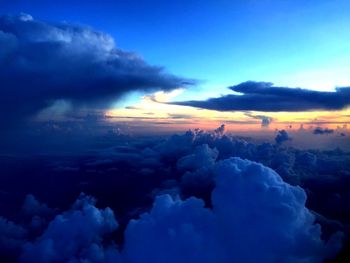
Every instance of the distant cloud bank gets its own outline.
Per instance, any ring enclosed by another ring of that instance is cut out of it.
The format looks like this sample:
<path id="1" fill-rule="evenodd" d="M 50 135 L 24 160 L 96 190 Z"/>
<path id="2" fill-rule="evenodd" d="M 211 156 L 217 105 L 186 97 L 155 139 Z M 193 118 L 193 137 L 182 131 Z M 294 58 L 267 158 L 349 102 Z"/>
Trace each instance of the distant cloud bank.
<path id="1" fill-rule="evenodd" d="M 345 108 L 350 105 L 350 87 L 336 88 L 336 92 L 328 92 L 311 90 L 299 88 L 281 87 L 275 87 L 272 83 L 248 81 L 228 88 L 234 91 L 242 94 L 232 94 L 226 95 L 216 98 L 212 98 L 202 101 L 184 101 L 170 103 L 177 105 L 189 106 L 220 111 L 245 111 L 280 112 L 284 111 L 289 112 L 320 110 L 340 110 Z"/>

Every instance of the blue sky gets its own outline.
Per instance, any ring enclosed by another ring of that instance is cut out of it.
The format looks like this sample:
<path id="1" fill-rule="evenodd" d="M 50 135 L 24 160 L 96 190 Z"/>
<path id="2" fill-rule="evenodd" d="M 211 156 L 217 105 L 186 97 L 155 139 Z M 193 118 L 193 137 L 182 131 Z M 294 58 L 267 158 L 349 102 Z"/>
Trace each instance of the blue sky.
<path id="1" fill-rule="evenodd" d="M 345 0 L 321 1 L 199 1 L 94 1 L 65 1 L 53 2 L 35 1 L 6 1 L 1 3 L 3 12 L 15 14 L 21 12 L 29 13 L 36 18 L 51 21 L 66 21 L 88 25 L 112 35 L 120 48 L 135 51 L 152 64 L 162 65 L 175 74 L 203 80 L 202 86 L 207 88 L 211 94 L 214 90 L 224 93 L 226 86 L 248 80 L 270 81 L 282 85 L 292 86 L 296 85 L 312 88 L 326 89 L 336 85 L 346 85 L 346 76 L 350 67 L 350 16 L 350 2 Z"/>

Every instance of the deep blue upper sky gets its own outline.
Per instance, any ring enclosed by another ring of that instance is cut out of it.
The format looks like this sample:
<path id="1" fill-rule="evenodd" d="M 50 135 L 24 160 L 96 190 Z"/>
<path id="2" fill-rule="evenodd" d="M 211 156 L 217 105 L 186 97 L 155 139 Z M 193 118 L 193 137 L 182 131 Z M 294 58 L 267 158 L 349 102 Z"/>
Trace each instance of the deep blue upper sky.
<path id="1" fill-rule="evenodd" d="M 1 13 L 6 14 L 29 13 L 35 18 L 52 22 L 65 21 L 89 25 L 98 30 L 111 34 L 120 48 L 135 51 L 144 57 L 150 64 L 162 65 L 175 74 L 207 81 L 205 85 L 220 87 L 248 80 L 256 80 L 271 81 L 277 84 L 283 85 L 325 89 L 333 86 L 350 84 L 346 77 L 350 68 L 350 1 L 345 0 L 275 1 L 262 0 L 234 1 L 225 0 L 215 1 L 184 0 L 176 1 L 151 0 L 147 1 L 40 1 L 10 0 L 1 2 Z"/>

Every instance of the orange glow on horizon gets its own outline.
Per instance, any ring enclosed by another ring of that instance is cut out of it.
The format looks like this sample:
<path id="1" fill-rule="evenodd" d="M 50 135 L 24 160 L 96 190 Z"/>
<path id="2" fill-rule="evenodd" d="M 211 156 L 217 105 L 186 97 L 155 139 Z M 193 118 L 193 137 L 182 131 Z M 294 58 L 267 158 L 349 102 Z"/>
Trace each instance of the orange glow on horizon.
<path id="1" fill-rule="evenodd" d="M 165 103 L 182 93 L 183 89 L 178 89 L 168 93 L 158 92 L 141 98 L 141 101 L 133 105 L 123 108 L 111 109 L 104 114 L 111 122 L 125 123 L 131 127 L 140 126 L 159 127 L 159 129 L 167 130 L 171 131 L 176 130 L 183 130 L 197 128 L 208 130 L 214 129 L 223 123 L 225 123 L 229 130 L 238 131 L 264 131 L 288 128 L 295 129 L 299 129 L 303 123 L 305 128 L 320 126 L 333 129 L 345 127 L 347 129 L 346 124 L 349 123 L 350 109 L 339 111 L 322 111 L 300 112 L 265 112 L 245 111 L 223 112 L 211 110 L 201 109 L 185 106 L 170 105 Z M 258 116 L 264 116 L 272 118 L 270 125 L 262 128 L 261 121 Z"/>

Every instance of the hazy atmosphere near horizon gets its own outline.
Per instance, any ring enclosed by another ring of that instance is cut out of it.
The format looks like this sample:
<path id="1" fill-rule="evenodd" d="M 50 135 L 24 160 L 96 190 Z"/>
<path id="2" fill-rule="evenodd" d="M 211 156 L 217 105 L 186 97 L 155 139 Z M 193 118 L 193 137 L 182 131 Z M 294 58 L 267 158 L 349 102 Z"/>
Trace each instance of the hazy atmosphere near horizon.
<path id="1" fill-rule="evenodd" d="M 0 0 L 0 262 L 55 263 L 235 263 L 311 263 L 350 262 L 350 2 L 346 0 L 207 0 L 167 0 L 89 1 Z"/>

